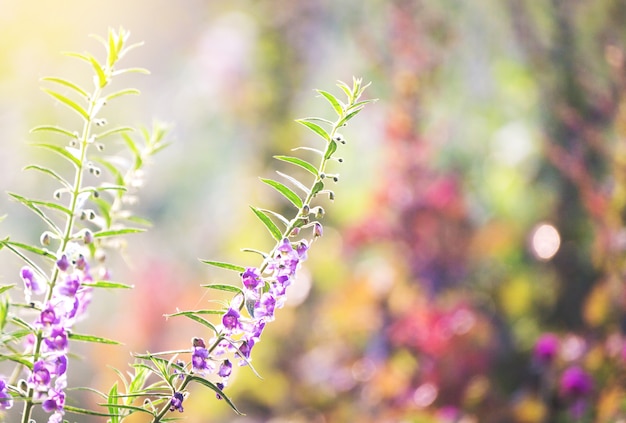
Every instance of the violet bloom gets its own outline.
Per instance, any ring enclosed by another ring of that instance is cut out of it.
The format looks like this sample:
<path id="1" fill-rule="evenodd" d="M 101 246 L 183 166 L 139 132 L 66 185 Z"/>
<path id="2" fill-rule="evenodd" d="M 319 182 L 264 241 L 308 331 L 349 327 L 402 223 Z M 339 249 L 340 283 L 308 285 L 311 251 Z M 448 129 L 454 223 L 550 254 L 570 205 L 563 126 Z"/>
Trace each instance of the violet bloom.
<path id="1" fill-rule="evenodd" d="M 170 411 L 173 411 L 177 410 L 182 413 L 184 410 L 182 404 L 184 399 L 184 395 L 180 392 L 175 392 L 172 397 L 170 401 Z"/>
<path id="2" fill-rule="evenodd" d="M 29 267 L 24 266 L 21 270 L 20 274 L 23 281 L 25 285 L 25 289 L 28 297 L 30 293 L 37 294 L 41 294 L 45 292 L 44 286 L 43 285 L 34 273 L 34 271 Z"/>
<path id="3" fill-rule="evenodd" d="M 221 377 L 225 378 L 229 377 L 232 371 L 232 363 L 227 359 L 225 360 L 224 360 L 219 369 L 218 374 Z"/>
<path id="4" fill-rule="evenodd" d="M 66 254 L 63 254 L 59 260 L 57 260 L 56 264 L 60 271 L 66 272 L 68 269 L 70 265 L 70 263 L 68 259 Z"/>
<path id="5" fill-rule="evenodd" d="M 560 347 L 560 339 L 556 335 L 549 333 L 545 333 L 540 336 L 536 343 L 534 347 L 533 354 L 534 359 L 538 364 L 543 365 L 547 365 L 552 363 L 558 352 Z"/>
<path id="6" fill-rule="evenodd" d="M 222 318 L 222 323 L 225 328 L 231 333 L 237 329 L 241 329 L 241 324 L 239 320 L 240 316 L 239 312 L 232 308 L 230 308 L 227 313 L 224 314 Z"/>
<path id="7" fill-rule="evenodd" d="M 274 316 L 274 311 L 276 304 L 276 300 L 274 296 L 270 293 L 264 293 L 259 300 L 255 303 L 254 310 L 254 318 L 264 318 L 268 321 L 273 320 Z"/>
<path id="8" fill-rule="evenodd" d="M 37 326 L 47 327 L 59 323 L 60 319 L 57 315 L 56 311 L 52 304 L 48 303 L 45 309 L 42 310 L 40 314 L 39 319 L 35 322 Z"/>
<path id="9" fill-rule="evenodd" d="M 54 412 L 58 412 L 62 411 L 65 403 L 65 394 L 62 389 L 51 389 L 48 393 L 48 398 L 42 403 L 42 407 L 45 411 L 49 413 Z"/>
<path id="10" fill-rule="evenodd" d="M 10 409 L 13 405 L 13 397 L 9 394 L 8 387 L 6 383 L 3 379 L 0 378 L 0 410 L 5 410 Z"/>
<path id="11" fill-rule="evenodd" d="M 50 350 L 59 351 L 65 351 L 68 346 L 68 337 L 65 328 L 61 327 L 54 327 L 48 336 L 43 339 L 46 345 Z"/>
<path id="12" fill-rule="evenodd" d="M 191 360 L 192 364 L 192 370 L 198 373 L 202 373 L 209 368 L 207 359 L 208 359 L 209 354 L 207 349 L 203 347 L 193 347 L 192 358 Z"/>
<path id="13" fill-rule="evenodd" d="M 29 387 L 38 390 L 48 390 L 49 385 L 51 381 L 51 376 L 49 371 L 46 366 L 45 362 L 43 360 L 39 360 L 34 364 L 32 372 L 27 381 Z"/>
<path id="14" fill-rule="evenodd" d="M 57 286 L 59 294 L 63 296 L 70 297 L 74 297 L 76 294 L 81 284 L 80 279 L 77 275 L 73 273 L 74 274 L 67 275 L 63 281 Z"/>
<path id="15" fill-rule="evenodd" d="M 254 268 L 247 268 L 242 275 L 242 280 L 243 284 L 247 289 L 251 290 L 255 290 L 261 283 L 260 273 L 259 275 L 258 269 Z"/>
<path id="16" fill-rule="evenodd" d="M 591 392 L 593 388 L 593 381 L 590 375 L 578 366 L 574 366 L 565 370 L 562 375 L 559 384 L 561 393 L 564 397 L 574 399 L 579 399 L 587 397 Z"/>

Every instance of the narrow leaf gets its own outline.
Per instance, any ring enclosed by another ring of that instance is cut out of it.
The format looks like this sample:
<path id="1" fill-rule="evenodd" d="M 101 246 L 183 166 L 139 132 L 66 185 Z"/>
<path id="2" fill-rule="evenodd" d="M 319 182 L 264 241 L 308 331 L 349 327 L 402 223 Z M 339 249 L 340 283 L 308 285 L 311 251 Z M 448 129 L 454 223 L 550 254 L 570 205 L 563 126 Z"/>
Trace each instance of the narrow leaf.
<path id="1" fill-rule="evenodd" d="M 61 134 L 66 135 L 71 138 L 75 139 L 78 138 L 78 134 L 70 131 L 61 127 L 56 126 L 52 125 L 43 125 L 32 128 L 30 132 L 37 132 L 44 131 L 53 132 Z"/>
<path id="2" fill-rule="evenodd" d="M 294 192 L 289 188 L 283 184 L 277 181 L 269 179 L 261 178 L 261 181 L 269 185 L 275 189 L 284 196 L 298 208 L 301 208 L 303 205 L 301 198 Z"/>
<path id="3" fill-rule="evenodd" d="M 36 170 L 44 173 L 49 175 L 58 181 L 66 188 L 70 191 L 72 187 L 71 184 L 63 178 L 63 177 L 53 170 L 43 166 L 35 165 L 29 165 L 24 168 L 24 170 Z"/>
<path id="4" fill-rule="evenodd" d="M 53 82 L 63 85 L 72 89 L 82 96 L 86 98 L 88 97 L 88 93 L 77 85 L 65 79 L 56 77 L 45 77 L 41 80 Z"/>
<path id="5" fill-rule="evenodd" d="M 271 210 L 260 208 L 259 209 L 259 210 L 267 214 L 269 213 L 277 218 L 283 223 L 286 225 L 284 226 L 288 226 L 290 222 L 289 223 L 288 219 L 283 216 L 279 213 Z"/>
<path id="6" fill-rule="evenodd" d="M 352 112 L 347 115 L 342 119 L 338 122 L 337 127 L 340 127 L 344 125 L 351 119 L 358 114 L 361 110 L 362 109 L 359 109 Z"/>
<path id="7" fill-rule="evenodd" d="M 212 390 L 226 401 L 229 406 L 238 414 L 243 416 L 244 415 L 235 405 L 224 392 L 211 382 L 204 378 L 196 376 L 190 376 L 193 381 L 205 386 Z"/>
<path id="8" fill-rule="evenodd" d="M 239 293 L 243 293 L 243 290 L 239 287 L 233 285 L 223 284 L 210 284 L 208 285 L 202 285 L 202 287 L 219 290 L 221 291 Z"/>
<path id="9" fill-rule="evenodd" d="M 52 90 L 47 89 L 42 87 L 42 90 L 58 100 L 73 110 L 81 116 L 86 120 L 89 120 L 90 117 L 83 107 L 74 101 L 63 95 Z"/>
<path id="10" fill-rule="evenodd" d="M 51 144 L 40 143 L 36 144 L 32 144 L 33 146 L 51 150 L 55 152 L 65 158 L 77 167 L 77 168 L 81 168 L 81 163 L 79 159 L 78 159 L 72 154 L 63 147 L 58 146 Z"/>
<path id="11" fill-rule="evenodd" d="M 15 284 L 10 284 L 12 285 L 0 285 L 0 294 L 5 293 L 3 292 L 7 291 L 12 288 L 15 287 Z"/>
<path id="12" fill-rule="evenodd" d="M 102 231 L 95 233 L 94 232 L 94 237 L 97 238 L 101 238 L 113 236 L 143 232 L 145 231 L 144 229 L 134 228 L 123 228 L 125 229 L 108 230 Z"/>
<path id="13" fill-rule="evenodd" d="M 233 270 L 240 273 L 245 271 L 245 268 L 243 267 L 228 263 L 215 261 L 205 260 L 200 260 L 201 262 L 212 266 L 226 269 L 231 270 Z"/>
<path id="14" fill-rule="evenodd" d="M 144 68 L 134 67 L 136 68 L 128 68 L 122 69 L 112 72 L 112 76 L 115 76 L 120 75 L 126 73 L 135 73 L 150 74 L 150 71 Z"/>
<path id="15" fill-rule="evenodd" d="M 87 286 L 96 288 L 119 289 L 133 289 L 135 286 L 121 283 L 106 281 L 97 281 L 95 282 L 85 282 L 81 283 L 81 286 Z"/>
<path id="16" fill-rule="evenodd" d="M 63 408 L 66 411 L 73 413 L 86 415 L 90 415 L 104 417 L 113 417 L 113 414 L 98 412 L 82 408 L 69 405 L 65 404 Z"/>
<path id="17" fill-rule="evenodd" d="M 115 98 L 126 95 L 139 95 L 140 91 L 137 89 L 131 88 L 127 88 L 129 89 L 124 89 L 110 94 L 105 97 L 105 101 L 109 101 Z"/>
<path id="18" fill-rule="evenodd" d="M 77 341 L 105 344 L 117 345 L 121 345 L 120 342 L 105 338 L 90 335 L 86 335 L 71 333 L 69 333 L 67 338 Z"/>
<path id="19" fill-rule="evenodd" d="M 299 181 L 295 178 L 289 175 L 279 171 L 276 171 L 280 176 L 288 180 L 304 192 L 304 193 L 308 195 L 309 191 L 310 190 Z"/>
<path id="20" fill-rule="evenodd" d="M 249 206 L 252 210 L 259 219 L 266 227 L 270 233 L 276 241 L 280 241 L 283 237 L 281 232 L 271 219 L 263 212 L 259 209 L 252 206 Z"/>
<path id="21" fill-rule="evenodd" d="M 320 126 L 314 123 L 304 119 L 299 119 L 295 121 L 305 126 L 323 138 L 328 141 L 330 140 L 330 137 L 328 133 Z"/>
<path id="22" fill-rule="evenodd" d="M 196 315 L 191 312 L 180 312 L 182 313 L 177 313 L 172 316 L 184 316 L 201 324 L 206 327 L 210 328 L 212 330 L 217 334 L 218 333 L 217 329 L 214 324 L 203 318 Z"/>
<path id="23" fill-rule="evenodd" d="M 124 132 L 134 131 L 134 128 L 127 126 L 123 127 L 119 127 L 111 129 L 95 135 L 96 139 L 99 140 L 109 136 L 112 135 Z"/>
<path id="24" fill-rule="evenodd" d="M 311 195 L 313 195 L 313 196 L 320 192 L 320 191 L 324 189 L 324 184 L 322 180 L 318 180 L 314 185 L 311 191 Z"/>
<path id="25" fill-rule="evenodd" d="M 297 157 L 285 156 L 278 155 L 273 158 L 296 165 L 306 170 L 315 176 L 318 176 L 318 171 L 316 167 L 310 163 Z"/>
<path id="26" fill-rule="evenodd" d="M 324 156 L 325 159 L 329 159 L 332 155 L 337 149 L 337 144 L 333 139 L 328 145 L 327 149 Z"/>
<path id="27" fill-rule="evenodd" d="M 99 85 L 100 89 L 107 85 L 108 82 L 102 66 L 94 57 L 90 55 L 88 58 L 98 78 Z"/>
<path id="28" fill-rule="evenodd" d="M 10 249 L 13 247 L 21 249 L 47 258 L 56 259 L 55 255 L 45 250 L 26 244 L 10 241 L 2 241 L 5 246 Z"/>
<path id="29" fill-rule="evenodd" d="M 318 94 L 319 93 L 327 99 L 332 106 L 335 111 L 338 115 L 338 116 L 342 116 L 344 112 L 344 106 L 342 104 L 335 96 L 328 92 L 321 90 L 317 90 Z"/>

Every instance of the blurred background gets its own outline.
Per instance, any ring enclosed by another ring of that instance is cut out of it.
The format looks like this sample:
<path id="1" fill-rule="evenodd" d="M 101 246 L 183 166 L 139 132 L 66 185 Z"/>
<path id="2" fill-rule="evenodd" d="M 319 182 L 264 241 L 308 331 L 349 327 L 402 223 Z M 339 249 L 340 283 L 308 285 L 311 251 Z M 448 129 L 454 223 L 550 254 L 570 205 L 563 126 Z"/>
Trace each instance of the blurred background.
<path id="1" fill-rule="evenodd" d="M 128 237 L 124 251 L 107 258 L 112 280 L 136 285 L 132 292 L 97 292 L 89 316 L 76 330 L 118 340 L 123 346 L 72 345 L 77 358 L 69 364 L 70 384 L 106 391 L 117 377 L 111 367 L 126 370 L 131 353 L 188 348 L 192 336 L 210 337 L 203 328 L 183 320 L 162 318 L 164 313 L 209 307 L 214 295 L 198 285 L 216 282 L 235 283 L 230 273 L 207 268 L 197 258 L 257 265 L 256 256 L 239 252 L 242 247 L 269 249 L 272 241 L 247 206 L 281 209 L 286 206 L 257 177 L 271 177 L 279 164 L 270 157 L 315 140 L 292 120 L 309 115 L 332 117 L 332 110 L 313 91 L 316 87 L 339 94 L 334 82 L 358 76 L 373 83 L 365 96 L 379 99 L 347 126 L 334 204 L 326 203 L 325 234 L 312 248 L 290 305 L 281 311 L 254 351 L 253 361 L 263 380 L 244 368 L 237 371 L 227 392 L 247 417 L 238 417 L 208 390 L 195 386 L 185 404 L 185 416 L 192 422 L 594 422 L 625 422 L 624 253 L 626 246 L 626 91 L 624 67 L 626 3 L 618 0 L 486 0 L 475 2 L 421 0 L 269 1 L 70 1 L 0 0 L 0 189 L 49 200 L 55 185 L 21 169 L 32 161 L 50 163 L 52 159 L 27 145 L 47 138 L 28 129 L 41 124 L 79 125 L 70 111 L 38 89 L 42 76 L 60 76 L 88 83 L 92 71 L 60 51 L 104 53 L 90 34 L 105 35 L 108 28 L 122 26 L 145 45 L 124 58 L 125 65 L 147 67 L 152 74 L 122 76 L 116 84 L 140 88 L 142 96 L 121 98 L 106 111 L 110 123 L 151 126 L 153 118 L 170 123 L 172 145 L 153 158 L 135 211 L 154 222 L 148 233 Z M 0 197 L 1 235 L 34 244 L 43 229 L 30 213 L 4 195 Z M 0 284 L 18 283 L 18 259 L 4 250 L 0 255 Z M 74 390 L 67 403 L 95 408 L 95 398 Z M 95 421 L 82 416 L 68 416 L 70 421 Z"/>

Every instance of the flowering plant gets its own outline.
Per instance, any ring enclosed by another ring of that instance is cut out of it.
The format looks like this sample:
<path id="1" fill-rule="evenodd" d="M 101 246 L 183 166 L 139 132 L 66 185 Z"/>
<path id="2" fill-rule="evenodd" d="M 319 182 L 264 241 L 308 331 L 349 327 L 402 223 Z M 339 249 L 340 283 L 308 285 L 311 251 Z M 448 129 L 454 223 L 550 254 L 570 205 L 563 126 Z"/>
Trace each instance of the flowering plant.
<path id="1" fill-rule="evenodd" d="M 322 235 L 323 207 L 314 204 L 317 195 L 334 196 L 328 181 L 337 182 L 338 176 L 327 172 L 337 150 L 346 139 L 338 132 L 372 100 L 359 100 L 366 87 L 360 79 L 354 79 L 352 86 L 342 83 L 337 84 L 347 97 L 346 103 L 325 90 L 317 92 L 330 103 L 337 116 L 333 121 L 322 118 L 306 118 L 297 121 L 324 140 L 323 148 L 301 147 L 297 149 L 318 155 L 318 165 L 300 157 L 279 155 L 278 160 L 298 167 L 313 175 L 309 185 L 285 173 L 278 172 L 292 187 L 272 179 L 261 179 L 296 207 L 291 217 L 264 208 L 250 207 L 275 240 L 275 245 L 268 253 L 246 248 L 262 257 L 257 267 L 246 267 L 205 259 L 206 264 L 238 273 L 241 285 L 211 284 L 206 288 L 232 293 L 233 297 L 223 308 L 179 311 L 168 316 L 184 316 L 200 324 L 209 334 L 195 338 L 189 348 L 155 353 L 137 354 L 130 373 L 118 372 L 122 384 L 115 383 L 106 394 L 87 387 L 102 397 L 106 411 L 71 406 L 65 403 L 71 341 L 116 344 L 114 340 L 74 332 L 74 324 L 84 317 L 95 290 L 100 288 L 129 289 L 131 285 L 111 281 L 105 264 L 106 250 L 120 248 L 122 236 L 142 231 L 146 222 L 129 211 L 148 159 L 167 146 L 165 125 L 156 123 L 152 131 L 142 130 L 143 139 L 139 141 L 131 135 L 131 126 L 113 126 L 110 130 L 102 113 L 105 107 L 121 96 L 140 93 L 134 87 L 111 91 L 112 82 L 119 74 L 148 72 L 141 68 L 120 68 L 119 63 L 137 44 L 128 44 L 129 32 L 109 30 L 107 38 L 96 38 L 105 46 L 106 56 L 103 62 L 91 54 L 67 53 L 71 57 L 88 64 L 93 70 L 93 88 L 88 90 L 65 78 L 47 77 L 43 81 L 57 87 L 42 89 L 80 118 L 81 129 L 77 131 L 53 125 L 38 126 L 32 131 L 61 136 L 65 144 L 47 142 L 34 145 L 62 158 L 66 166 L 56 169 L 42 165 L 31 165 L 26 167 L 53 179 L 58 186 L 51 201 L 33 199 L 17 194 L 9 195 L 32 212 L 47 225 L 38 245 L 14 241 L 9 237 L 0 240 L 0 247 L 14 253 L 24 264 L 20 272 L 23 289 L 23 301 L 14 299 L 19 283 L 0 286 L 3 297 L 0 301 L 0 360 L 14 365 L 11 376 L 0 378 L 0 409 L 6 410 L 22 402 L 22 423 L 31 422 L 34 410 L 40 407 L 48 416 L 48 422 L 62 422 L 67 412 L 106 417 L 110 423 L 120 422 L 135 412 L 148 414 L 153 422 L 165 421 L 168 412 L 183 412 L 183 403 L 192 382 L 205 386 L 239 412 L 224 391 L 234 364 L 251 367 L 251 350 L 260 340 L 265 325 L 275 319 L 275 311 L 284 306 L 288 287 L 296 281 L 296 274 L 314 239 Z M 119 137 L 125 149 L 109 157 L 102 153 L 119 147 Z"/>

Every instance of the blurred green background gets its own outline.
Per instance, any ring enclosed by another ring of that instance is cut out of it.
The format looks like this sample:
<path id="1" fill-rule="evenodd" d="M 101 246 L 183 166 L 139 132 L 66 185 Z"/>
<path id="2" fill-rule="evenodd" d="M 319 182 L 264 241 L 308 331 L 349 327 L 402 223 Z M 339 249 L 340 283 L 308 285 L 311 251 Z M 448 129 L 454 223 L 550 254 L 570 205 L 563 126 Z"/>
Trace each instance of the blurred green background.
<path id="1" fill-rule="evenodd" d="M 278 164 L 271 157 L 313 140 L 293 119 L 333 113 L 313 89 L 333 90 L 334 82 L 358 76 L 373 83 L 366 96 L 380 98 L 346 128 L 335 203 L 326 203 L 325 234 L 312 248 L 292 305 L 280 311 L 252 356 L 263 381 L 244 368 L 237 372 L 228 391 L 247 417 L 238 417 L 206 390 L 196 387 L 184 404 L 189 422 L 534 422 L 571 421 L 570 399 L 560 396 L 558 381 L 561 370 L 576 363 L 594 376 L 594 388 L 580 421 L 614 422 L 623 421 L 623 276 L 626 127 L 624 58 L 626 6 L 622 1 L 533 0 L 433 1 L 428 0 L 171 2 L 167 1 L 55 2 L 0 0 L 0 189 L 50 200 L 54 188 L 37 175 L 21 171 L 26 164 L 51 160 L 27 145 L 43 137 L 28 130 L 39 124 L 77 125 L 70 112 L 39 90 L 41 76 L 61 76 L 89 82 L 90 69 L 59 53 L 66 50 L 99 52 L 100 45 L 87 34 L 105 35 L 108 27 L 130 29 L 132 40 L 146 43 L 123 60 L 127 65 L 149 68 L 151 75 L 122 76 L 118 84 L 140 88 L 142 96 L 122 98 L 107 110 L 109 122 L 150 126 L 153 119 L 172 123 L 171 146 L 156 156 L 148 170 L 136 212 L 154 222 L 148 233 L 128 237 L 125 250 L 108 258 L 113 280 L 136 285 L 134 292 L 104 292 L 97 296 L 79 330 L 123 341 L 124 347 L 72 346 L 79 357 L 70 364 L 70 384 L 107 390 L 116 375 L 107 366 L 125 369 L 131 353 L 186 348 L 202 329 L 185 321 L 161 317 L 165 313 L 208 306 L 212 295 L 198 286 L 211 282 L 233 282 L 225 273 L 202 266 L 198 257 L 255 265 L 256 257 L 239 252 L 242 247 L 269 249 L 272 241 L 248 209 L 249 204 L 278 209 L 286 206 L 257 177 L 271 177 Z M 2 195 L 0 210 L 8 215 L 0 230 L 14 239 L 35 242 L 43 229 L 28 212 Z M 559 362 L 552 368 L 537 368 L 531 353 L 536 340 L 543 332 L 556 332 L 562 341 Z M 0 283 L 16 283 L 20 262 L 3 251 Z M 76 391 L 69 399 L 87 408 L 94 399 Z"/>

